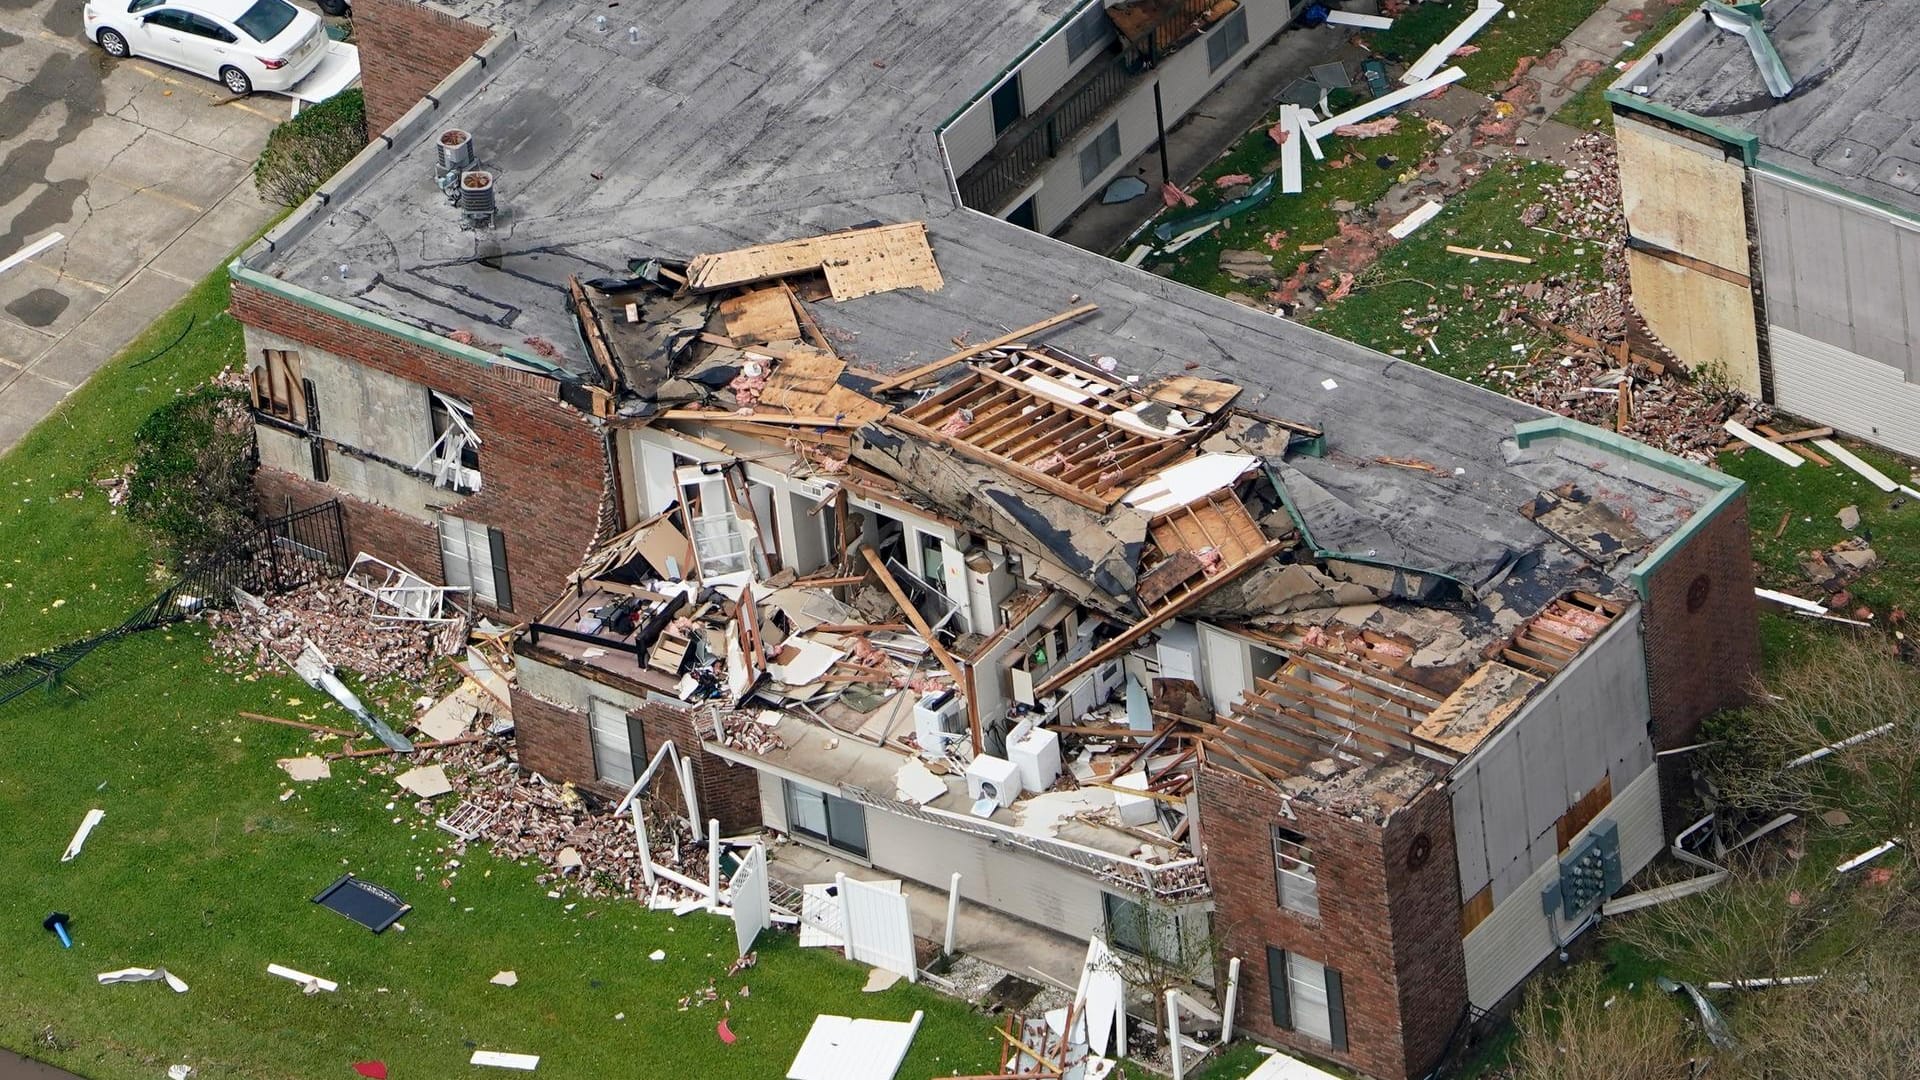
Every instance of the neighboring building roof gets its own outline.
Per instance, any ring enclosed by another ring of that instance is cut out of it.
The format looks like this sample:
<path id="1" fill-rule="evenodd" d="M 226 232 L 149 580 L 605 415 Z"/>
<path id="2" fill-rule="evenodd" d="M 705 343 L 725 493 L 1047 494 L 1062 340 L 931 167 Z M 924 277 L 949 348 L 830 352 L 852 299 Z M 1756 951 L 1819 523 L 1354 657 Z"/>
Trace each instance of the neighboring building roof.
<path id="1" fill-rule="evenodd" d="M 1753 45 L 1739 34 L 1714 27 L 1711 10 L 1685 22 L 1614 88 L 1756 139 L 1758 160 L 1910 213 L 1920 215 L 1920 29 L 1911 6 L 1858 0 L 1773 0 L 1762 8 L 1764 34 L 1792 81 L 1792 93 L 1778 100 L 1769 92 Z M 1738 18 L 1721 11 L 1723 21 Z"/>

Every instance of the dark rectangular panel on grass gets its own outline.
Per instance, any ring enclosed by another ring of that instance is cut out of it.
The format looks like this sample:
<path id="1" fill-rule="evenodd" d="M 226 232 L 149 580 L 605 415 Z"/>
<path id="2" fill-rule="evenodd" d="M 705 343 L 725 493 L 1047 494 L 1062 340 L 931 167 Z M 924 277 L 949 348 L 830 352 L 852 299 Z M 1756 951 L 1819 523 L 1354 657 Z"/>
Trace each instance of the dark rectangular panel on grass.
<path id="1" fill-rule="evenodd" d="M 387 889 L 348 875 L 343 875 L 314 897 L 313 901 L 366 927 L 378 935 L 409 911 L 412 907 Z"/>

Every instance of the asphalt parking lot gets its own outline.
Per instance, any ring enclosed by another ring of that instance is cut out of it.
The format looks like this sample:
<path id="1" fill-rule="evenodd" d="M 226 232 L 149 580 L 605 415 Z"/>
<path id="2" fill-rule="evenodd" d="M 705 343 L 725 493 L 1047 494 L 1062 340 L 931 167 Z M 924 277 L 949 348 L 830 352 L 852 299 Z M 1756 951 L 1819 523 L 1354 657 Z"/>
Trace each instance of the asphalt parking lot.
<path id="1" fill-rule="evenodd" d="M 0 0 L 0 263 L 57 232 L 63 239 L 0 274 L 0 453 L 9 448 L 69 393 L 270 219 L 275 209 L 258 198 L 248 174 L 273 125 L 288 115 L 288 99 L 265 94 L 238 101 L 213 81 L 140 59 L 110 61 L 82 35 L 82 0 Z"/>

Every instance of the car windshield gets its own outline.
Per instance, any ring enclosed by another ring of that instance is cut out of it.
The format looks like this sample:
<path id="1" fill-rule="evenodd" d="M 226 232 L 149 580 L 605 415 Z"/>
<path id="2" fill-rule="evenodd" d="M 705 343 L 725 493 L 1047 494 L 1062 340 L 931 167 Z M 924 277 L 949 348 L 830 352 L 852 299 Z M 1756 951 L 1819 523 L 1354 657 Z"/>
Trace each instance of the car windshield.
<path id="1" fill-rule="evenodd" d="M 270 41 L 284 31 L 297 15 L 297 9 L 283 0 L 257 0 L 235 23 L 241 30 L 260 42 Z"/>

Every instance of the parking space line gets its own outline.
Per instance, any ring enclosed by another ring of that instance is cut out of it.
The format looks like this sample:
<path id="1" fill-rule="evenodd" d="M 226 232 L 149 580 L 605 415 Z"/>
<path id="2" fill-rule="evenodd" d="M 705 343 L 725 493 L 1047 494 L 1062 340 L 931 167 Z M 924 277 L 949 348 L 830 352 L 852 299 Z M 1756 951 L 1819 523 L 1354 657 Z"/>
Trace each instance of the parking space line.
<path id="1" fill-rule="evenodd" d="M 242 100 L 216 92 L 198 84 L 204 80 L 184 81 L 150 67 L 136 59 L 128 64 L 128 68 L 145 76 L 149 79 L 187 90 L 205 98 L 218 105 L 236 108 L 279 124 L 280 119 L 277 115 L 263 111 Z"/>

